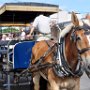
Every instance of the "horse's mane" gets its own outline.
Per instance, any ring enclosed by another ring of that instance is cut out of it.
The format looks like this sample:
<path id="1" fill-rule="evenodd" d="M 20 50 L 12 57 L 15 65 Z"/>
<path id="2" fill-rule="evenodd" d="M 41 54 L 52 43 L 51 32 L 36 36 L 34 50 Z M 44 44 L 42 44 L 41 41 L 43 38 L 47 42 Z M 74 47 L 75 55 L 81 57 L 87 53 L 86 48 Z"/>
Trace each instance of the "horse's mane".
<path id="1" fill-rule="evenodd" d="M 62 31 L 61 30 L 60 37 L 64 37 L 66 34 L 70 32 L 72 27 L 73 27 L 73 24 L 71 24 L 67 25 Z"/>

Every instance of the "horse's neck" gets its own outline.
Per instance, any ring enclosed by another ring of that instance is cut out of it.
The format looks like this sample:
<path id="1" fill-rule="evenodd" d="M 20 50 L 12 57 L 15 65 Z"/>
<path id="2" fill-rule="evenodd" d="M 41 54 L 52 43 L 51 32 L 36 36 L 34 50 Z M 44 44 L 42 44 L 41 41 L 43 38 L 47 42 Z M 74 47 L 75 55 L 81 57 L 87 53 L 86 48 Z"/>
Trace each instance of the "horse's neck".
<path id="1" fill-rule="evenodd" d="M 78 58 L 76 45 L 75 44 L 72 40 L 71 42 L 70 35 L 71 37 L 71 32 L 65 36 L 65 52 L 67 61 L 70 66 L 73 70 L 75 70 L 77 63 L 77 58 Z"/>

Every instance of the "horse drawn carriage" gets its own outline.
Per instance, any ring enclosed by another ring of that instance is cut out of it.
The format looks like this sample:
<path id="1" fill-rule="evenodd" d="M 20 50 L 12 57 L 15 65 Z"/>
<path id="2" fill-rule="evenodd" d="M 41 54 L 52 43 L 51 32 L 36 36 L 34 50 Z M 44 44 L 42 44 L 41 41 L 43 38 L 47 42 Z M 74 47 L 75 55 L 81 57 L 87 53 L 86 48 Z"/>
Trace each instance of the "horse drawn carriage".
<path id="1" fill-rule="evenodd" d="M 80 90 L 80 78 L 82 75 L 84 70 L 90 79 L 90 41 L 89 35 L 90 37 L 90 32 L 88 27 L 87 26 L 87 25 L 80 26 L 79 20 L 78 19 L 74 12 L 72 14 L 72 22 L 73 24 L 68 25 L 66 28 L 61 31 L 58 42 L 54 41 L 55 40 L 45 41 L 45 40 L 35 43 L 35 41 L 27 41 L 16 43 L 13 50 L 13 54 L 12 54 L 8 52 L 8 59 L 7 64 L 10 65 L 10 62 L 13 67 L 12 69 L 7 68 L 8 75 L 7 73 L 8 79 L 8 85 L 10 84 L 10 71 L 13 70 L 19 69 L 23 69 L 24 70 L 19 73 L 13 74 L 16 75 L 18 77 L 20 77 L 24 75 L 27 76 L 28 76 L 31 72 L 34 85 L 34 90 L 39 90 L 40 86 L 39 84 L 40 78 L 41 77 L 43 77 L 47 82 L 47 90 Z M 13 57 L 11 61 L 10 59 L 11 55 Z M 10 87 L 8 86 L 9 90 L 10 90 Z M 15 78 L 16 80 L 18 79 L 16 78 Z"/>

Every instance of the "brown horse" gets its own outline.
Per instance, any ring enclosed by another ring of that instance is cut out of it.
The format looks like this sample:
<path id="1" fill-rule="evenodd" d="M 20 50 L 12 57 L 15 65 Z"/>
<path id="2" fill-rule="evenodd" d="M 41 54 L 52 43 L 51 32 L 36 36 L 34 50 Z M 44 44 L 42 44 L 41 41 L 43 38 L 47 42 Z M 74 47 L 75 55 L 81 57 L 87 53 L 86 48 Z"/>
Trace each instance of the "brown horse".
<path id="1" fill-rule="evenodd" d="M 72 23 L 74 24 L 71 24 L 63 30 L 60 34 L 60 38 L 59 43 L 54 42 L 52 41 L 48 43 L 48 41 L 41 41 L 36 43 L 32 50 L 32 59 L 31 64 L 34 65 L 35 65 L 36 69 L 34 70 L 36 70 L 33 74 L 33 76 L 34 90 L 39 90 L 40 88 L 39 81 L 41 76 L 45 79 L 47 80 L 48 86 L 47 84 L 48 88 L 46 89 L 51 90 L 80 90 L 80 76 L 82 75 L 83 69 L 82 67 L 85 66 L 84 68 L 88 75 L 89 77 L 90 75 L 90 40 L 89 35 L 90 31 L 87 30 L 89 29 L 84 26 L 85 25 L 81 26 L 79 25 L 79 21 L 77 17 L 73 11 L 72 16 Z M 57 56 L 56 49 L 58 53 L 58 55 Z"/>

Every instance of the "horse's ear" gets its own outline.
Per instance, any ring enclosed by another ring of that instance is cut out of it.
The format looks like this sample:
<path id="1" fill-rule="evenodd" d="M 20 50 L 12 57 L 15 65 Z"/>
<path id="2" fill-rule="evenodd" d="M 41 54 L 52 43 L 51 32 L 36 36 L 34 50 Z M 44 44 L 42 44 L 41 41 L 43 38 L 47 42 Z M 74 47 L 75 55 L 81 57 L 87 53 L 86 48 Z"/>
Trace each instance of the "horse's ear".
<path id="1" fill-rule="evenodd" d="M 79 26 L 79 21 L 75 13 L 73 12 L 72 11 L 71 19 L 72 23 L 76 26 Z"/>

